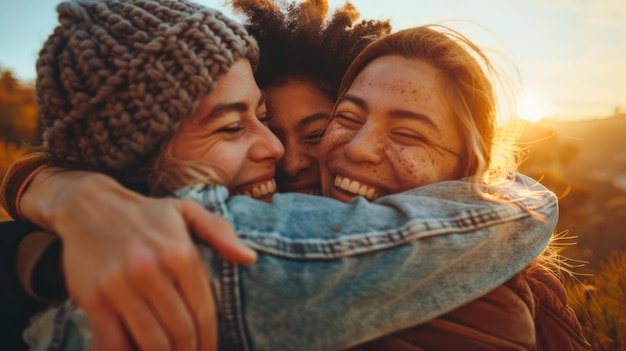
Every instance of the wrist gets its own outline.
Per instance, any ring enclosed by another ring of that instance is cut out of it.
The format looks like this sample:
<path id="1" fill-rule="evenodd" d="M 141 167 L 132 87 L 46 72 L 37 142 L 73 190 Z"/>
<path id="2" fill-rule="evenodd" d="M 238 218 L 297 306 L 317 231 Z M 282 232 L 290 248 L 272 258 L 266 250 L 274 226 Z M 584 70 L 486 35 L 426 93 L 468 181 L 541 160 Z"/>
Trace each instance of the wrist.
<path id="1" fill-rule="evenodd" d="M 96 192 L 109 191 L 121 186 L 111 178 L 105 175 L 93 172 L 69 170 L 53 167 L 47 167 L 33 177 L 28 187 L 23 193 L 19 206 L 21 215 L 26 219 L 45 229 L 53 231 L 60 229 L 59 225 L 65 224 L 72 208 L 76 208 L 90 202 Z M 63 232 L 56 232 L 62 236 Z"/>
<path id="2" fill-rule="evenodd" d="M 34 178 L 45 169 L 49 166 L 47 164 L 43 164 L 37 168 L 31 173 L 28 176 L 22 184 L 18 188 L 16 196 L 15 205 L 15 211 L 17 219 L 22 220 L 27 220 L 22 214 L 20 210 L 20 204 L 23 196 L 26 190 Z"/>

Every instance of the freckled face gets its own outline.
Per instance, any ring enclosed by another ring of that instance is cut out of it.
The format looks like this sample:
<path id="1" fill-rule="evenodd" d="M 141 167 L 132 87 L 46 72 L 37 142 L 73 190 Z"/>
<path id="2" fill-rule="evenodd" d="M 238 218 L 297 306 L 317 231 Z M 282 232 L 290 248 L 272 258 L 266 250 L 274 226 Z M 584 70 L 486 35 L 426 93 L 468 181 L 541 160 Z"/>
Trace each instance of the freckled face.
<path id="1" fill-rule="evenodd" d="M 435 68 L 423 61 L 389 54 L 377 59 L 365 67 L 338 103 L 336 113 L 325 134 L 321 144 L 323 185 L 324 194 L 346 202 L 359 194 L 371 200 L 387 194 L 396 193 L 439 181 L 453 179 L 460 165 L 459 155 L 462 147 L 461 138 L 454 116 L 446 101 L 440 76 Z"/>
<path id="2" fill-rule="evenodd" d="M 220 183 L 228 187 L 232 194 L 243 194 L 269 201 L 276 188 L 274 180 L 276 162 L 282 157 L 284 150 L 280 142 L 269 129 L 267 125 L 267 113 L 264 96 L 256 85 L 249 61 L 244 59 L 236 62 L 224 76 L 220 77 L 214 89 L 200 102 L 199 106 L 192 116 L 182 124 L 179 132 L 172 141 L 172 155 L 178 159 L 194 161 L 212 167 L 219 178 Z"/>
<path id="3" fill-rule="evenodd" d="M 277 164 L 276 181 L 280 192 L 298 192 L 312 194 L 320 194 L 319 142 L 335 100 L 330 98 L 308 80 L 304 78 L 289 77 L 286 81 L 274 86 L 270 86 L 265 89 L 268 112 L 272 117 L 269 123 L 270 128 L 285 146 L 285 155 Z"/>

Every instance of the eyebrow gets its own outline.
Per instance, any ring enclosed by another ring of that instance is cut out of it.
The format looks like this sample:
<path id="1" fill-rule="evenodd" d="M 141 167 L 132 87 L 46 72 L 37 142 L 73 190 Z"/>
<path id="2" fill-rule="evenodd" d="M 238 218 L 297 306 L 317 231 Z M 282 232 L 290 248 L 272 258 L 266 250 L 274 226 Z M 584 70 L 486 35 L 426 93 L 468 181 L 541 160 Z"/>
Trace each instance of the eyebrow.
<path id="1" fill-rule="evenodd" d="M 321 112 L 320 113 L 316 113 L 308 116 L 299 121 L 297 125 L 300 128 L 302 128 L 309 124 L 319 120 L 328 120 L 330 114 Z"/>
<path id="2" fill-rule="evenodd" d="M 224 103 L 216 105 L 213 109 L 208 112 L 203 119 L 203 122 L 216 118 L 226 113 L 231 112 L 245 112 L 249 107 L 248 103 L 242 102 L 234 102 L 230 103 Z M 265 102 L 266 98 L 265 92 L 261 91 L 261 95 L 257 103 L 257 108 Z"/>
<path id="3" fill-rule="evenodd" d="M 423 114 L 401 109 L 392 109 L 389 113 L 389 117 L 398 119 L 403 118 L 408 118 L 420 121 L 428 125 L 432 128 L 441 133 L 440 129 L 435 123 L 429 116 Z M 366 111 L 369 111 L 369 107 L 366 101 L 359 97 L 350 94 L 346 94 L 339 100 L 338 105 L 345 101 L 350 102 L 356 105 L 360 108 Z"/>

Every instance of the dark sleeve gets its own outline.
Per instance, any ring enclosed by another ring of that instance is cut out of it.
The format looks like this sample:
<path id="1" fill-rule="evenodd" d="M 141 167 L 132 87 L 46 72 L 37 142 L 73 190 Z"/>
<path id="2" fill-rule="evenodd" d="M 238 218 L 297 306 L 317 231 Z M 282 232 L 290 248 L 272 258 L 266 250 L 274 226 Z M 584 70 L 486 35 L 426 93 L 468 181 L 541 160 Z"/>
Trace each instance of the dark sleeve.
<path id="1" fill-rule="evenodd" d="M 27 182 L 32 174 L 46 164 L 47 164 L 48 160 L 44 154 L 39 152 L 34 153 L 23 156 L 14 162 L 6 173 L 2 182 L 0 185 L 0 202 L 12 219 L 20 220 L 19 213 L 17 207 L 17 203 L 21 193 L 23 185 Z"/>
<path id="2" fill-rule="evenodd" d="M 26 350 L 26 346 L 22 340 L 21 333 L 28 324 L 30 317 L 39 311 L 43 309 L 46 305 L 31 298 L 21 286 L 18 280 L 16 270 L 16 255 L 18 247 L 22 239 L 29 233 L 37 229 L 37 227 L 29 223 L 23 222 L 0 222 L 0 305 L 2 324 L 0 341 L 2 349 L 11 350 Z"/>

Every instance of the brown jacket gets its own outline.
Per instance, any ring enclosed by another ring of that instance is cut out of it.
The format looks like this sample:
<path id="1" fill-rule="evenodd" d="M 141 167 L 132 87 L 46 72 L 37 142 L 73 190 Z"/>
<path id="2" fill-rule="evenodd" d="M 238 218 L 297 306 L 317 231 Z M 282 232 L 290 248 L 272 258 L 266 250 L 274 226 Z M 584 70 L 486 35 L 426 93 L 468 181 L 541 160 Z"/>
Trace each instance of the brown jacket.
<path id="1" fill-rule="evenodd" d="M 491 350 L 575 351 L 592 349 L 583 335 L 581 327 L 572 309 L 567 306 L 565 290 L 559 280 L 542 268 L 531 265 L 495 290 L 447 314 L 421 325 L 358 346 L 348 351 L 379 351 L 461 350 L 466 351 Z"/>
<path id="2" fill-rule="evenodd" d="M 16 220 L 21 220 L 17 206 L 22 192 L 35 172 L 47 163 L 47 157 L 42 153 L 34 153 L 23 156 L 13 163 L 5 175 L 0 186 L 0 203 L 11 217 Z"/>

